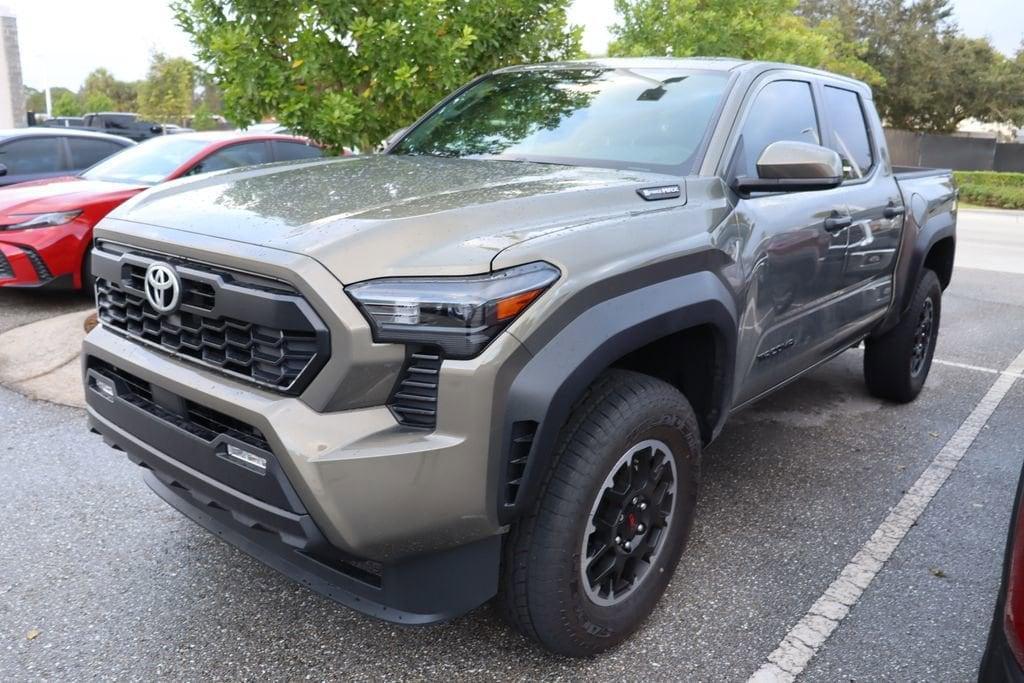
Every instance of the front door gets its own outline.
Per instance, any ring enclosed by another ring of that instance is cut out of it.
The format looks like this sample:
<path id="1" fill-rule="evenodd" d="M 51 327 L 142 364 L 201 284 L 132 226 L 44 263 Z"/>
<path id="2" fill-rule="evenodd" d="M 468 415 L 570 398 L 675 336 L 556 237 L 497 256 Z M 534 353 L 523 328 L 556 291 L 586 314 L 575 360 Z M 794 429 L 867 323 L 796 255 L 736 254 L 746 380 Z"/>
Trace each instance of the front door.
<path id="1" fill-rule="evenodd" d="M 851 222 L 843 188 L 829 190 L 755 195 L 739 200 L 735 215 L 740 233 L 745 236 L 738 256 L 745 273 L 746 287 L 738 343 L 735 403 L 747 402 L 828 356 L 836 324 L 835 305 L 843 286 Z M 786 77 L 760 84 L 745 114 L 730 174 L 757 176 L 756 161 L 764 149 L 773 142 L 786 140 L 823 144 L 812 81 Z"/>

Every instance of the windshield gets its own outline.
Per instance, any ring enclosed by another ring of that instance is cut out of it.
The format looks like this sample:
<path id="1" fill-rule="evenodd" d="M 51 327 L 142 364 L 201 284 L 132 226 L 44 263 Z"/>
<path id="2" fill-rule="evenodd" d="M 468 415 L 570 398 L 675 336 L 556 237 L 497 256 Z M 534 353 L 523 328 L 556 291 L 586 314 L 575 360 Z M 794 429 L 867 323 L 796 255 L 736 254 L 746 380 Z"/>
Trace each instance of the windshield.
<path id="1" fill-rule="evenodd" d="M 85 179 L 136 184 L 152 185 L 162 182 L 176 169 L 208 145 L 208 141 L 192 139 L 183 139 L 177 136 L 156 137 L 133 147 L 128 148 L 98 163 L 81 174 Z"/>
<path id="2" fill-rule="evenodd" d="M 580 68 L 514 72 L 491 75 L 451 100 L 413 130 L 391 152 L 397 154 L 504 159 L 650 170 L 685 174 L 689 171 L 729 79 L 726 72 L 673 69 Z"/>

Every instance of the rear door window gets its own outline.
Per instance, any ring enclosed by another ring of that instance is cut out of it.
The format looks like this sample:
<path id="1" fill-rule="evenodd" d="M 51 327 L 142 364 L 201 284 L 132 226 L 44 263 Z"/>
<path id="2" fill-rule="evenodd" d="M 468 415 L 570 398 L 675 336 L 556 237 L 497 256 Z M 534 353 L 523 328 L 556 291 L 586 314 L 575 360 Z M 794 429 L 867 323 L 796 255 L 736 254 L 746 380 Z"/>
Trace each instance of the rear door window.
<path id="1" fill-rule="evenodd" d="M 24 175 L 57 172 L 64 169 L 63 156 L 63 146 L 64 138 L 56 136 L 46 136 L 14 140 L 0 146 L 0 162 L 7 166 L 8 175 Z"/>
<path id="2" fill-rule="evenodd" d="M 71 165 L 73 169 L 86 169 L 101 160 L 121 150 L 125 146 L 106 140 L 98 140 L 83 138 L 68 138 L 71 155 Z"/>
<path id="3" fill-rule="evenodd" d="M 266 163 L 270 160 L 266 143 L 261 141 L 233 145 L 223 148 L 212 154 L 202 161 L 193 169 L 192 173 L 202 173 L 258 164 Z"/>
<path id="4" fill-rule="evenodd" d="M 743 124 L 741 145 L 737 152 L 739 157 L 735 166 L 737 176 L 757 177 L 757 161 L 766 147 L 775 142 L 784 141 L 795 141 L 821 145 L 820 130 L 810 83 L 796 80 L 781 80 L 769 83 L 758 92 Z"/>
<path id="5" fill-rule="evenodd" d="M 874 161 L 867 123 L 860 97 L 856 92 L 833 86 L 824 86 L 824 103 L 832 129 L 832 139 L 828 141 L 828 146 L 837 152 L 843 160 L 844 174 L 847 179 L 861 178 L 869 174 L 874 165 Z"/>
<path id="6" fill-rule="evenodd" d="M 276 161 L 288 161 L 315 158 L 323 157 L 323 151 L 318 147 L 309 144 L 293 142 L 272 141 Z"/>

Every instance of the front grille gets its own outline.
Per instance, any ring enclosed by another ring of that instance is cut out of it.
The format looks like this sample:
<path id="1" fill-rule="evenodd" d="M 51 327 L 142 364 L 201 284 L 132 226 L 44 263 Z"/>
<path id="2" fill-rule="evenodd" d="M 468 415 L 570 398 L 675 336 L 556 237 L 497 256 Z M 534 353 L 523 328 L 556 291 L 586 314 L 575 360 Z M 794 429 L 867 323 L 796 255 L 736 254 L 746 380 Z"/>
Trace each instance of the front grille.
<path id="1" fill-rule="evenodd" d="M 13 278 L 14 276 L 13 268 L 8 260 L 3 253 L 0 253 L 0 279 L 6 279 Z"/>
<path id="2" fill-rule="evenodd" d="M 177 311 L 169 314 L 159 314 L 144 297 L 146 267 L 157 259 L 146 253 L 97 251 L 94 265 L 98 318 L 107 327 L 155 347 L 269 388 L 294 394 L 300 392 L 326 362 L 329 354 L 329 336 L 326 328 L 301 296 L 294 290 L 281 283 L 271 284 L 253 280 L 254 276 L 246 276 L 180 260 L 164 260 L 173 264 L 181 279 L 181 302 Z"/>
<path id="3" fill-rule="evenodd" d="M 438 352 L 430 350 L 414 350 L 410 352 L 388 404 L 397 421 L 402 425 L 433 429 L 436 425 L 439 374 L 443 358 Z"/>

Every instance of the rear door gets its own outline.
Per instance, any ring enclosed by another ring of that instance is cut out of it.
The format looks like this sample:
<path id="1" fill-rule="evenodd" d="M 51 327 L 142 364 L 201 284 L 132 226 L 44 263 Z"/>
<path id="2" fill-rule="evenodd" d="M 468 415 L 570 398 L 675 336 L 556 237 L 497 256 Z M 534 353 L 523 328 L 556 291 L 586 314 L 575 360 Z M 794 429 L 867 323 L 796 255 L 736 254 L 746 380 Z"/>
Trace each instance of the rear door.
<path id="1" fill-rule="evenodd" d="M 77 173 L 86 169 L 109 156 L 122 150 L 126 146 L 109 140 L 80 137 L 70 137 L 67 139 L 70 155 L 70 164 L 71 172 Z"/>
<path id="2" fill-rule="evenodd" d="M 849 232 L 845 226 L 834 227 L 826 220 L 847 213 L 842 190 L 834 190 L 755 194 L 738 200 L 734 217 L 741 240 L 736 258 L 745 278 L 745 297 L 737 349 L 736 404 L 753 399 L 825 358 L 831 349 L 836 298 L 842 287 Z M 780 140 L 822 144 L 824 128 L 813 78 L 801 72 L 773 75 L 756 83 L 747 97 L 734 138 L 727 176 L 729 181 L 739 176 L 757 176 L 756 162 L 767 146 Z"/>
<path id="3" fill-rule="evenodd" d="M 68 172 L 66 143 L 64 137 L 57 135 L 19 137 L 0 144 L 0 163 L 6 167 L 6 173 L 0 177 L 0 186 L 61 175 Z"/>
<path id="4" fill-rule="evenodd" d="M 874 117 L 874 107 L 863 99 L 864 95 L 843 82 L 825 79 L 820 83 L 824 115 L 827 127 L 826 145 L 835 150 L 843 160 L 845 180 L 841 189 L 852 223 L 842 281 L 844 291 L 848 293 L 843 322 L 860 329 L 885 312 L 891 302 L 894 270 L 903 228 L 903 199 L 890 167 L 881 157 L 879 141 L 872 132 L 881 130 Z"/>

